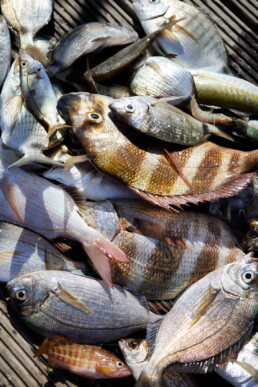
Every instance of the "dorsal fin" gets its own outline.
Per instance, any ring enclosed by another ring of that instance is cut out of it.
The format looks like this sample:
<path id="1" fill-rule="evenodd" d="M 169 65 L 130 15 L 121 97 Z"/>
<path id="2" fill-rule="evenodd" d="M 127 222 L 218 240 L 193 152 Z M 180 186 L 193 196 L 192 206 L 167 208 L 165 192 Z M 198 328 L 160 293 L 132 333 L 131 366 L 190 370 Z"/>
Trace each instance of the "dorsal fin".
<path id="1" fill-rule="evenodd" d="M 158 332 L 165 316 L 163 316 L 158 320 L 148 325 L 147 329 L 146 338 L 149 348 L 150 352 L 152 353 L 154 349 L 156 338 Z"/>

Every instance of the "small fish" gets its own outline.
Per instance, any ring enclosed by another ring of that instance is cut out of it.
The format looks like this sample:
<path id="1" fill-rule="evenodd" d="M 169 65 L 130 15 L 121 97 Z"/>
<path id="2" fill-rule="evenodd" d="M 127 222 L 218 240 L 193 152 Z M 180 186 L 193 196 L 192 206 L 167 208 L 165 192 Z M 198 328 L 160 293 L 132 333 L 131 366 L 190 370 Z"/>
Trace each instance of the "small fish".
<path id="1" fill-rule="evenodd" d="M 258 381 L 258 333 L 255 333 L 252 338 L 247 341 L 243 346 L 240 351 L 236 359 L 230 360 L 225 367 L 218 367 L 216 372 L 234 386 L 237 387 L 257 387 Z"/>
<path id="2" fill-rule="evenodd" d="M 203 123 L 197 120 L 190 115 L 175 107 L 168 103 L 148 97 L 135 97 L 120 98 L 108 106 L 114 114 L 121 120 L 133 128 L 152 137 L 165 141 L 188 146 L 192 145 L 196 145 L 204 141 L 209 138 L 211 134 L 228 138 L 228 136 L 214 125 Z"/>
<path id="3" fill-rule="evenodd" d="M 3 0 L 1 3 L 2 12 L 6 19 L 13 29 L 19 34 L 20 42 L 20 48 L 24 48 L 28 45 L 33 45 L 33 41 L 34 37 L 41 28 L 49 22 L 53 8 L 53 0 L 22 0 L 24 1 L 16 0 Z"/>
<path id="4" fill-rule="evenodd" d="M 57 336 L 52 339 L 45 339 L 37 351 L 34 356 L 35 358 L 45 353 L 48 357 L 48 361 L 51 366 L 68 370 L 73 373 L 86 378 L 101 379 L 126 377 L 132 374 L 131 373 L 130 369 L 118 358 L 112 353 L 102 348 L 98 347 L 74 343 L 62 336 Z"/>
<path id="5" fill-rule="evenodd" d="M 73 130 L 91 161 L 101 172 L 110 176 L 127 185 L 136 193 L 153 204 L 169 209 L 171 205 L 179 206 L 186 203 L 197 203 L 204 200 L 210 200 L 221 197 L 231 196 L 238 192 L 249 182 L 253 175 L 244 173 L 258 167 L 258 150 L 247 152 L 222 147 L 210 142 L 178 151 L 170 151 L 168 147 L 166 153 L 161 147 L 149 148 L 145 150 L 143 145 L 137 146 L 126 137 L 118 128 L 122 128 L 112 115 L 108 106 L 115 101 L 112 98 L 83 92 L 66 94 L 58 100 L 58 110 L 68 124 L 72 125 Z"/>
<path id="6" fill-rule="evenodd" d="M 145 201 L 129 200 L 117 200 L 110 202 L 87 202 L 87 209 L 85 216 L 86 223 L 98 230 L 126 253 L 129 260 L 127 264 L 111 262 L 111 270 L 113 282 L 140 293 L 150 300 L 174 299 L 186 288 L 210 272 L 223 265 L 244 258 L 245 254 L 238 246 L 237 242 L 227 225 L 218 219 L 204 214 L 187 211 L 176 213 L 153 206 Z"/>
<path id="7" fill-rule="evenodd" d="M 121 351 L 124 357 L 126 363 L 131 370 L 135 379 L 138 380 L 139 377 L 144 367 L 148 362 L 149 348 L 146 339 L 138 339 L 130 338 L 128 339 L 121 339 L 118 343 Z M 162 380 L 164 386 L 169 387 L 198 387 L 191 375 L 170 371 L 169 368 L 163 373 Z"/>
<path id="8" fill-rule="evenodd" d="M 137 95 L 143 95 L 155 97 L 185 96 L 186 100 L 194 95 L 194 84 L 192 75 L 183 67 L 167 58 L 159 56 L 154 57 L 148 57 L 145 61 L 130 78 L 130 87 L 133 93 Z"/>
<path id="9" fill-rule="evenodd" d="M 190 72 L 193 75 L 195 87 L 196 88 L 197 100 L 200 103 L 219 106 L 225 108 L 235 109 L 240 111 L 254 114 L 258 112 L 258 87 L 255 85 L 243 79 L 229 75 L 199 70 L 194 70 Z"/>
<path id="10" fill-rule="evenodd" d="M 243 342 L 251 333 L 257 313 L 258 300 L 257 296 L 258 274 L 258 265 L 257 260 L 253 260 L 249 257 L 224 266 L 214 271 L 192 285 L 179 297 L 172 310 L 156 323 L 150 324 L 147 330 L 147 339 L 152 354 L 148 363 L 144 368 L 136 385 L 137 387 L 144 386 L 158 387 L 164 370 L 169 366 L 171 371 L 184 372 L 205 373 L 216 369 L 219 364 L 224 363 L 230 355 L 238 352 Z"/>
<path id="11" fill-rule="evenodd" d="M 160 0 L 156 1 L 144 0 L 135 0 L 133 4 L 134 10 L 140 21 L 142 26 L 146 33 L 150 33 L 158 29 L 162 23 L 173 15 L 175 15 L 177 19 L 184 18 L 181 22 L 176 25 L 172 30 L 166 30 L 157 38 L 157 42 L 163 53 L 177 55 L 172 60 L 189 69 L 209 68 L 215 72 L 220 72 L 229 71 L 227 67 L 227 55 L 223 41 L 211 20 L 202 12 L 198 8 L 184 2 L 176 0 Z"/>
<path id="12" fill-rule="evenodd" d="M 1 87 L 5 79 L 10 66 L 11 60 L 11 42 L 9 30 L 6 22 L 4 17 L 0 15 L 0 45 L 1 49 L 0 64 L 0 87 Z"/>
<path id="13" fill-rule="evenodd" d="M 47 337 L 53 337 L 60 334 L 75 342 L 90 344 L 98 344 L 118 340 L 137 331 L 146 329 L 148 323 L 156 321 L 160 317 L 149 311 L 147 301 L 143 296 L 131 292 L 117 285 L 110 288 L 102 281 L 89 277 L 85 277 L 62 271 L 39 271 L 27 275 L 19 276 L 7 284 L 7 289 L 23 321 L 41 335 Z"/>
<path id="14" fill-rule="evenodd" d="M 159 29 L 138 40 L 107 59 L 103 62 L 91 69 L 86 71 L 84 74 L 85 79 L 88 81 L 94 80 L 101 81 L 109 79 L 115 76 L 130 65 L 133 62 L 155 41 L 158 35 L 164 30 L 171 27 L 180 21 L 172 17 L 171 20 L 167 20 Z"/>
<path id="15" fill-rule="evenodd" d="M 13 63 L 4 83 L 1 93 L 1 127 L 2 133 L 1 140 L 5 147 L 16 151 L 21 157 L 16 163 L 8 167 L 16 167 L 33 162 L 37 162 L 42 163 L 62 166 L 62 164 L 47 157 L 43 154 L 43 150 L 49 146 L 49 142 L 46 131 L 44 128 L 34 117 L 28 110 L 24 104 L 21 93 L 18 58 Z"/>
<path id="16" fill-rule="evenodd" d="M 72 65 L 74 61 L 81 57 L 81 56 L 89 53 L 98 51 L 106 47 L 117 45 L 124 45 L 133 42 L 138 39 L 138 34 L 133 30 L 122 26 L 105 23 L 93 22 L 91 23 L 84 24 L 75 28 L 61 39 L 56 45 L 53 52 L 53 63 L 48 69 L 48 75 L 50 77 Z"/>
<path id="17" fill-rule="evenodd" d="M 54 90 L 45 70 L 43 65 L 39 61 L 35 60 L 24 51 L 21 51 L 19 55 L 20 73 L 22 96 L 33 115 L 42 125 L 48 129 L 48 138 L 58 129 L 67 128 L 67 126 L 59 115 L 56 108 L 57 99 Z"/>
<path id="18" fill-rule="evenodd" d="M 60 237 L 63 238 L 73 239 L 81 243 L 85 251 L 93 261 L 96 268 L 100 275 L 111 287 L 112 283 L 109 262 L 110 257 L 127 262 L 127 258 L 123 252 L 109 241 L 93 228 L 88 226 L 84 221 L 78 212 L 78 208 L 71 196 L 60 187 L 40 177 L 26 172 L 19 168 L 15 169 L 8 169 L 8 163 L 6 160 L 6 151 L 2 150 L 0 164 L 0 220 L 16 224 L 28 228 L 50 240 Z"/>
<path id="19" fill-rule="evenodd" d="M 83 263 L 74 261 L 66 257 L 62 254 L 49 242 L 37 234 L 27 229 L 11 224 L 3 222 L 0 222 L 0 282 L 6 283 L 18 276 L 26 273 L 42 270 L 52 270 L 75 271 L 83 274 L 82 270 L 86 272 L 87 266 Z"/>

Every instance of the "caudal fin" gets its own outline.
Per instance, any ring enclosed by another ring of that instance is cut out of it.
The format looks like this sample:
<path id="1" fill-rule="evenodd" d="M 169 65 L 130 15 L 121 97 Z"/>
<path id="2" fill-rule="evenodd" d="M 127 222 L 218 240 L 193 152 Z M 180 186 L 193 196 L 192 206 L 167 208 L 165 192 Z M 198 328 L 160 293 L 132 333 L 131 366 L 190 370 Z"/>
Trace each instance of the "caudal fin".
<path id="1" fill-rule="evenodd" d="M 125 253 L 114 244 L 108 240 L 99 233 L 99 234 L 94 243 L 90 247 L 87 243 L 82 243 L 85 250 L 92 262 L 98 272 L 100 276 L 108 286 L 112 287 L 112 283 L 111 272 L 110 268 L 109 259 L 114 259 L 120 262 L 127 262 L 129 261 Z"/>

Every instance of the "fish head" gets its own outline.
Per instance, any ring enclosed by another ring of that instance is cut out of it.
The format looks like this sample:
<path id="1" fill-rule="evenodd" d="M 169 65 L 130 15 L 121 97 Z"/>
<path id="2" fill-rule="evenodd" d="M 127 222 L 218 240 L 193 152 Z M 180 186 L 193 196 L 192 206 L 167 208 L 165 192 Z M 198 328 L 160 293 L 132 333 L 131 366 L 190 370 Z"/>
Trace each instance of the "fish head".
<path id="1" fill-rule="evenodd" d="M 148 352 L 148 345 L 146 340 L 144 339 L 133 338 L 129 338 L 127 339 L 123 339 L 119 340 L 118 344 L 121 351 L 127 364 L 132 365 L 130 364 L 135 364 L 145 362 L 147 358 Z"/>
<path id="2" fill-rule="evenodd" d="M 113 357 L 110 353 L 110 358 L 109 358 L 107 363 L 102 362 L 104 363 L 102 365 L 98 367 L 97 371 L 98 371 L 105 375 L 106 378 L 118 378 L 130 376 L 132 373 L 128 366 L 123 362 L 120 360 L 115 356 Z"/>
<path id="3" fill-rule="evenodd" d="M 8 282 L 7 286 L 7 290 L 11 299 L 20 313 L 22 317 L 26 317 L 39 312 L 41 306 L 48 297 L 49 295 L 49 288 L 45 281 L 39 276 L 37 278 L 33 273 L 31 274 L 22 275 Z"/>
<path id="4" fill-rule="evenodd" d="M 19 55 L 19 59 L 20 71 L 21 75 L 25 76 L 33 74 L 40 78 L 40 72 L 43 67 L 43 66 L 40 62 L 36 60 L 26 52 L 24 51 L 26 50 L 20 50 Z"/>
<path id="5" fill-rule="evenodd" d="M 257 220 L 253 220 L 248 226 L 248 230 L 246 234 L 246 240 L 248 247 L 248 249 L 254 251 L 258 251 L 258 222 Z"/>
<path id="6" fill-rule="evenodd" d="M 157 18 L 164 15 L 167 11 L 169 7 L 169 2 L 166 0 L 135 0 L 133 4 L 133 7 L 135 12 L 140 20 L 143 21 Z"/>
<path id="7" fill-rule="evenodd" d="M 239 297 L 242 299 L 251 298 L 257 297 L 258 283 L 258 260 L 252 257 L 252 253 L 248 253 L 244 259 L 238 261 L 231 264 L 225 266 L 222 272 L 221 277 L 221 282 L 223 291 L 227 294 Z"/>
<path id="8" fill-rule="evenodd" d="M 149 110 L 149 104 L 143 98 L 139 97 L 127 97 L 121 98 L 116 100 L 109 105 L 110 110 L 121 120 L 133 127 L 137 127 L 137 123 L 144 118 L 147 114 Z"/>
<path id="9" fill-rule="evenodd" d="M 71 93 L 63 96 L 58 100 L 57 108 L 60 114 L 68 124 L 73 126 L 72 130 L 83 144 L 89 137 L 94 138 L 94 141 L 101 140 L 113 141 L 113 139 L 110 135 L 114 135 L 117 130 L 115 125 L 109 115 L 111 113 L 108 105 L 114 101 L 114 99 L 110 97 L 84 92 L 79 92 L 75 93 Z"/>

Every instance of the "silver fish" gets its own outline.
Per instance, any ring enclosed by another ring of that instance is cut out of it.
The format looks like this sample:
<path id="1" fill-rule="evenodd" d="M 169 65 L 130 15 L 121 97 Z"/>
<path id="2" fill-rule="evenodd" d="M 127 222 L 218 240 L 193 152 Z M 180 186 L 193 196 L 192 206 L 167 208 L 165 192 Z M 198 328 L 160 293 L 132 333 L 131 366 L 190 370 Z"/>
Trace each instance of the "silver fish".
<path id="1" fill-rule="evenodd" d="M 164 370 L 169 366 L 171 370 L 182 372 L 208 372 L 214 370 L 221 363 L 228 359 L 230 354 L 238 351 L 245 338 L 249 336 L 253 327 L 257 313 L 258 299 L 257 294 L 258 262 L 247 257 L 247 258 L 224 266 L 212 272 L 188 288 L 177 301 L 171 310 L 158 323 L 149 325 L 147 332 L 147 339 L 152 352 L 152 355 L 148 363 L 144 368 L 136 386 L 146 386 L 158 387 Z"/>
<path id="2" fill-rule="evenodd" d="M 130 338 L 128 339 L 123 339 L 119 340 L 118 344 L 126 363 L 131 370 L 135 379 L 138 380 L 139 377 L 144 367 L 148 362 L 149 348 L 146 339 L 138 339 Z M 182 374 L 171 371 L 170 372 L 169 367 L 164 373 L 162 379 L 162 384 L 166 387 L 198 387 L 191 375 L 186 374 Z"/>
<path id="3" fill-rule="evenodd" d="M 186 99 L 194 94 L 194 84 L 192 76 L 184 67 L 164 57 L 157 56 L 155 57 L 148 57 L 145 62 L 132 76 L 130 80 L 130 87 L 133 93 L 137 95 L 144 95 L 156 97 L 185 96 Z"/>
<path id="4" fill-rule="evenodd" d="M 0 45 L 1 49 L 0 64 L 0 87 L 1 87 L 9 69 L 11 61 L 11 42 L 9 30 L 6 22 L 4 17 L 0 15 Z"/>
<path id="5" fill-rule="evenodd" d="M 48 69 L 48 74 L 51 78 L 56 73 L 61 71 L 72 65 L 75 60 L 88 53 L 98 51 L 106 47 L 117 45 L 121 45 L 134 42 L 138 38 L 138 34 L 133 30 L 117 25 L 106 23 L 93 22 L 91 23 L 84 24 L 75 28 L 61 39 L 55 46 L 53 54 L 53 63 Z"/>
<path id="6" fill-rule="evenodd" d="M 12 65 L 7 77 L 4 83 L 1 94 L 1 124 L 2 134 L 1 139 L 5 147 L 15 150 L 22 157 L 11 167 L 16 167 L 33 162 L 37 162 L 54 165 L 62 166 L 62 164 L 47 157 L 41 152 L 49 146 L 49 141 L 47 137 L 47 133 L 43 126 L 40 124 L 28 110 L 24 104 L 21 93 L 18 58 Z"/>
<path id="7" fill-rule="evenodd" d="M 258 383 L 258 333 L 255 333 L 253 337 L 245 344 L 244 344 L 235 360 L 229 361 L 225 367 L 218 367 L 216 372 L 234 386 L 237 387 L 257 387 Z"/>
<path id="8" fill-rule="evenodd" d="M 127 261 L 125 254 L 93 228 L 88 226 L 83 220 L 78 212 L 78 208 L 70 196 L 61 187 L 57 186 L 38 176 L 27 173 L 19 168 L 15 170 L 7 169 L 8 164 L 5 160 L 5 153 L 2 149 L 0 164 L 0 220 L 2 220 L 29 228 L 50 240 L 60 237 L 76 240 L 80 242 L 86 252 L 93 261 L 96 268 L 102 278 L 110 285 L 112 284 L 109 263 L 109 258 L 112 257 L 123 261 Z"/>
<path id="9" fill-rule="evenodd" d="M 176 0 L 135 0 L 133 4 L 134 9 L 146 33 L 154 31 L 167 19 L 174 15 L 178 18 L 186 18 L 170 30 L 166 30 L 156 39 L 163 52 L 167 54 L 171 53 L 177 56 L 173 60 L 185 67 L 191 69 L 210 68 L 210 71 L 219 72 L 228 71 L 227 64 L 227 56 L 223 41 L 211 20 L 202 12 L 198 8 L 184 2 Z"/>
<path id="10" fill-rule="evenodd" d="M 228 138 L 228 136 L 214 125 L 203 123 L 199 121 L 190 115 L 175 107 L 168 103 L 163 102 L 150 97 L 145 97 L 133 96 L 135 97 L 120 98 L 108 106 L 114 114 L 121 120 L 126 123 L 131 127 L 149 136 L 160 139 L 164 141 L 188 146 L 195 145 L 205 141 L 212 134 L 222 137 Z"/>
<path id="11" fill-rule="evenodd" d="M 19 34 L 20 42 L 20 47 L 24 48 L 28 45 L 33 45 L 33 39 L 37 32 L 45 25 L 49 22 L 51 15 L 53 7 L 53 0 L 40 0 L 42 1 L 34 0 L 3 0 L 1 3 L 2 12 L 8 22 L 15 31 Z"/>
<path id="12" fill-rule="evenodd" d="M 36 119 L 44 126 L 48 129 L 48 138 L 58 129 L 68 127 L 64 123 L 63 119 L 59 116 L 56 106 L 57 102 L 56 95 L 43 65 L 39 61 L 35 60 L 29 55 L 25 51 L 21 51 L 19 55 L 21 87 L 23 98 Z"/>
<path id="13" fill-rule="evenodd" d="M 43 176 L 48 179 L 57 181 L 67 186 L 76 188 L 81 194 L 83 199 L 98 200 L 96 201 L 117 198 L 136 198 L 136 195 L 125 186 L 103 175 L 87 161 L 86 162 L 74 165 L 69 171 L 66 171 L 62 168 L 54 167 L 43 173 Z"/>
<path id="14" fill-rule="evenodd" d="M 75 342 L 91 344 L 97 344 L 117 340 L 139 330 L 145 329 L 148 324 L 157 320 L 158 316 L 149 311 L 147 301 L 143 296 L 132 293 L 117 285 L 112 288 L 108 287 L 103 281 L 88 277 L 78 276 L 72 273 L 57 271 L 41 271 L 18 277 L 7 284 L 9 295 L 13 299 L 22 319 L 32 328 L 44 336 L 51 337 L 60 334 Z"/>
<path id="15" fill-rule="evenodd" d="M 50 242 L 33 232 L 22 227 L 3 222 L 0 222 L 0 282 L 6 283 L 20 275 L 41 270 L 52 270 L 75 271 L 83 274 L 82 270 L 86 270 L 86 265 L 80 262 L 73 261 L 61 254 Z"/>

